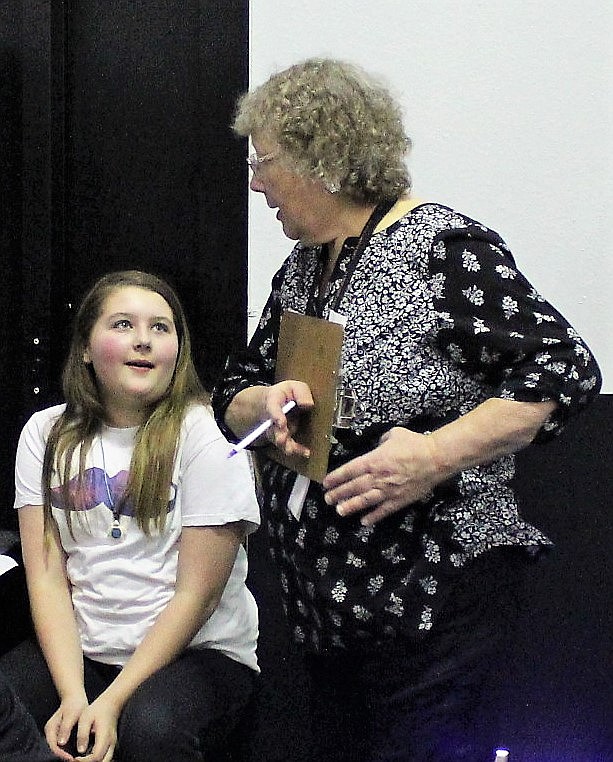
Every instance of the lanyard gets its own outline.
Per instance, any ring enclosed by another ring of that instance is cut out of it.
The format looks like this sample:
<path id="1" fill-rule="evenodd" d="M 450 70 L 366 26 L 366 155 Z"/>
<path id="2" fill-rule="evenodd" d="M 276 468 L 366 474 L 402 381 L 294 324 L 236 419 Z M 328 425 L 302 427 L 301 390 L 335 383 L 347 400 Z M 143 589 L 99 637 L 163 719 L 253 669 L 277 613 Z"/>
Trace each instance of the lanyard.
<path id="1" fill-rule="evenodd" d="M 351 255 L 345 274 L 336 295 L 328 307 L 332 310 L 337 309 L 349 285 L 352 276 L 355 271 L 360 259 L 368 245 L 376 227 L 383 218 L 395 204 L 397 199 L 384 201 L 376 206 L 366 223 L 358 239 L 356 247 Z M 323 294 L 316 296 L 318 285 L 316 280 L 312 287 L 307 304 L 306 314 L 320 316 L 323 309 Z"/>

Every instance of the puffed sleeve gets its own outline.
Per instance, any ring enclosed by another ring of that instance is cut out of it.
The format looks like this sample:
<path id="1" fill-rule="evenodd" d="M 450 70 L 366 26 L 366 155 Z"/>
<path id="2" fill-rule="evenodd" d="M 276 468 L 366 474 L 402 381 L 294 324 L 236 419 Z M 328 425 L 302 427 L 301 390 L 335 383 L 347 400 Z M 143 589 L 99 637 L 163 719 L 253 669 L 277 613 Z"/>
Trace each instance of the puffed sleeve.
<path id="1" fill-rule="evenodd" d="M 264 308 L 258 325 L 247 348 L 242 351 L 231 354 L 226 363 L 222 376 L 215 385 L 211 397 L 211 402 L 217 423 L 226 438 L 234 443 L 238 438 L 225 423 L 225 413 L 235 395 L 244 389 L 258 385 L 270 385 L 274 383 L 279 329 L 282 311 L 280 300 L 280 290 L 284 275 L 282 267 L 274 276 L 270 295 Z"/>
<path id="2" fill-rule="evenodd" d="M 505 243 L 497 234 L 478 225 L 443 233 L 434 240 L 430 265 L 435 308 L 439 322 L 437 340 L 440 347 L 470 374 L 478 376 L 494 388 L 493 396 L 511 400 L 534 402 L 552 400 L 559 404 L 536 438 L 542 440 L 560 432 L 568 418 L 582 409 L 598 394 L 601 384 L 599 368 L 587 345 L 561 314 L 544 299 L 519 271 Z"/>

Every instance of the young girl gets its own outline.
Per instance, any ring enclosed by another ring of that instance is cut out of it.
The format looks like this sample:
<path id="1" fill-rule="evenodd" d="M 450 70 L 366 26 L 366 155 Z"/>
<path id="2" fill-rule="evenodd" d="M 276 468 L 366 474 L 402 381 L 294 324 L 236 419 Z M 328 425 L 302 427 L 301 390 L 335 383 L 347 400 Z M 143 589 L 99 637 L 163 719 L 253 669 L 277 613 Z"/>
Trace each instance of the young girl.
<path id="1" fill-rule="evenodd" d="M 228 459 L 229 446 L 214 422 L 192 362 L 186 319 L 177 297 L 166 283 L 146 273 L 127 270 L 102 277 L 86 296 L 78 313 L 64 376 L 65 404 L 35 413 L 23 429 L 17 452 L 16 498 L 31 608 L 40 649 L 25 643 L 2 659 L 2 666 L 24 703 L 42 726 L 51 749 L 60 759 L 93 762 L 213 759 L 233 729 L 251 694 L 258 669 L 256 658 L 257 607 L 245 584 L 247 562 L 243 541 L 260 521 L 248 460 L 244 454 Z"/>

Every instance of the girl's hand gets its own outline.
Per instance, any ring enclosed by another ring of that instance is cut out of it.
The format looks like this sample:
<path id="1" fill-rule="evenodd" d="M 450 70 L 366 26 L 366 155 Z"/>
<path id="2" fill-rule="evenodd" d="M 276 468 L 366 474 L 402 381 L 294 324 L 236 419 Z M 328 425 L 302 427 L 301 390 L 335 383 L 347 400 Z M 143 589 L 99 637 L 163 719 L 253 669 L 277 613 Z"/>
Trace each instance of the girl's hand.
<path id="1" fill-rule="evenodd" d="M 79 719 L 77 731 L 77 754 L 74 758 L 76 762 L 112 762 L 113 756 L 117 742 L 117 727 L 119 714 L 115 706 L 101 695 L 84 710 Z"/>
<path id="2" fill-rule="evenodd" d="M 68 743 L 72 731 L 83 712 L 88 707 L 88 701 L 84 691 L 84 692 L 64 698 L 59 707 L 45 725 L 45 736 L 52 752 L 61 759 L 72 762 L 74 758 L 70 753 L 63 748 Z"/>

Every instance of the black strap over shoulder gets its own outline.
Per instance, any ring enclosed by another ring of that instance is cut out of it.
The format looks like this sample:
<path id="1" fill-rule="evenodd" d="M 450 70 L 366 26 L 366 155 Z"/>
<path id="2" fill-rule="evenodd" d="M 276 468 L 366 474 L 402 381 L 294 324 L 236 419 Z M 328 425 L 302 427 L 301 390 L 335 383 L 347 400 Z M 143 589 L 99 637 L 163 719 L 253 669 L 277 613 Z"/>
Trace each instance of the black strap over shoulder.
<path id="1" fill-rule="evenodd" d="M 376 206 L 365 224 L 358 239 L 355 249 L 352 254 L 342 282 L 336 295 L 333 301 L 330 305 L 330 309 L 336 309 L 340 303 L 349 285 L 352 276 L 377 226 L 398 200 L 394 198 L 382 202 Z M 318 287 L 318 283 L 313 283 L 313 290 L 309 299 L 307 313 L 312 311 L 316 314 L 320 311 L 315 308 L 318 300 L 314 297 Z"/>

